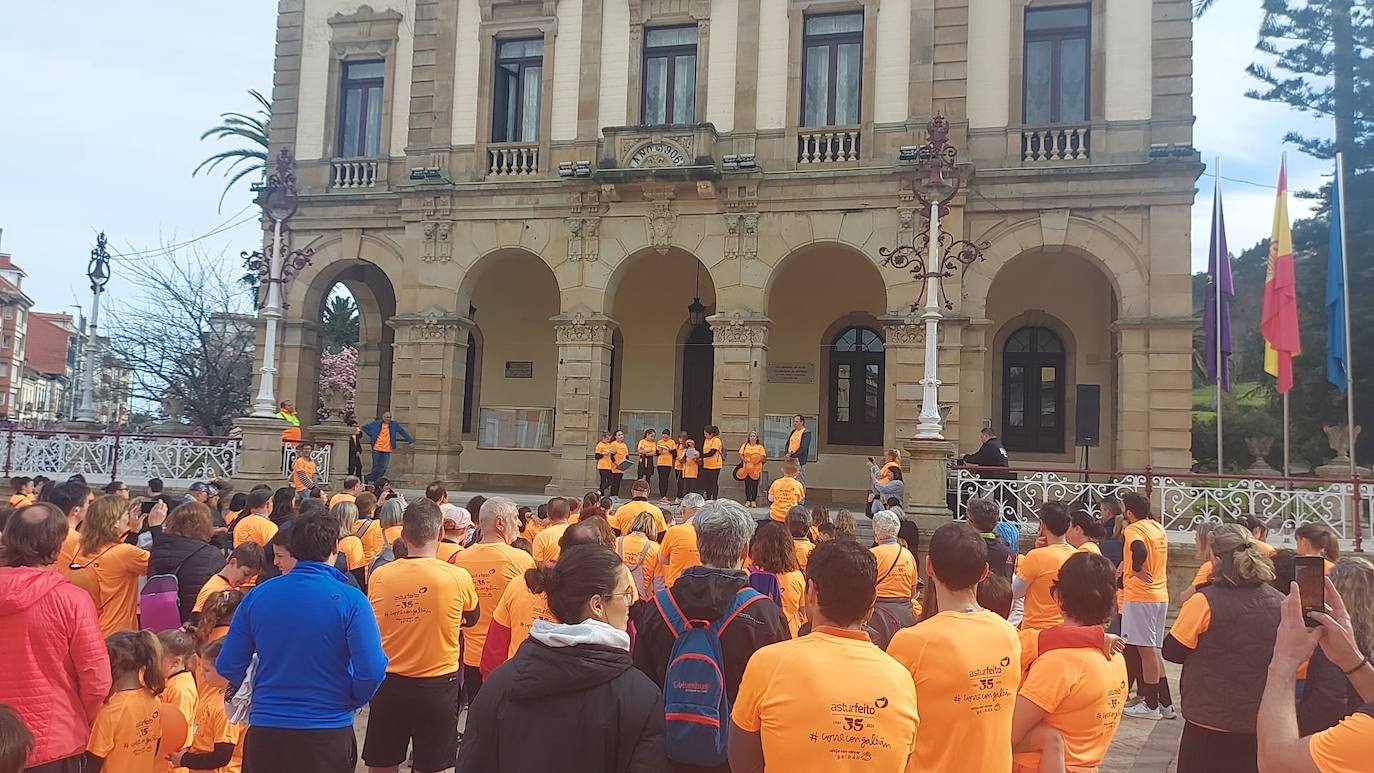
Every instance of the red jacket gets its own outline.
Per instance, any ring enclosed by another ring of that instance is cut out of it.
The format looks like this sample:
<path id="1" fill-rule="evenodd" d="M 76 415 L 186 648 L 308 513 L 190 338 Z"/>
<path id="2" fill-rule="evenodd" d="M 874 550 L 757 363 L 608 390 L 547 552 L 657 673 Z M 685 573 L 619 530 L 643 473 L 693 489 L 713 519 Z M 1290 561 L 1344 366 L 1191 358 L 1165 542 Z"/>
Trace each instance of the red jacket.
<path id="1" fill-rule="evenodd" d="M 48 568 L 0 567 L 0 661 L 4 676 L 0 680 L 0 702 L 15 708 L 37 741 L 24 766 L 33 767 L 85 752 L 91 724 L 111 688 L 111 670 L 91 595 Z"/>

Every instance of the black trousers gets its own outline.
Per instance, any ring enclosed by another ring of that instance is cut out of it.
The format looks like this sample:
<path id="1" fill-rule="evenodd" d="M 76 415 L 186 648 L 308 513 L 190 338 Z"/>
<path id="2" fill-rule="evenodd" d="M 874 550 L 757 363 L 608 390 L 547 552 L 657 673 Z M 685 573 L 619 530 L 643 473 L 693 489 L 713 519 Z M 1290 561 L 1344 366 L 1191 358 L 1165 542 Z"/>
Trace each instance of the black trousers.
<path id="1" fill-rule="evenodd" d="M 610 487 L 610 496 L 619 499 L 621 496 L 622 481 L 624 476 L 623 472 L 616 471 L 612 473 Z"/>
<path id="2" fill-rule="evenodd" d="M 744 483 L 745 497 L 746 501 L 753 502 L 757 502 L 760 483 L 760 479 L 746 477 L 743 482 Z"/>
<path id="3" fill-rule="evenodd" d="M 363 475 L 362 462 L 360 454 L 350 453 L 348 464 L 347 474 L 361 478 Z"/>
<path id="4" fill-rule="evenodd" d="M 479 667 L 464 665 L 462 670 L 463 704 L 470 706 L 480 690 L 483 683 L 481 672 Z"/>
<path id="5" fill-rule="evenodd" d="M 23 773 L 82 773 L 85 769 L 85 753 L 75 755 L 52 761 L 36 766 L 23 769 Z"/>
<path id="6" fill-rule="evenodd" d="M 721 469 L 703 469 L 701 472 L 701 491 L 707 500 L 714 500 L 719 498 L 719 480 Z"/>
<path id="7" fill-rule="evenodd" d="M 1177 764 L 1177 773 L 1255 773 L 1257 769 L 1257 736 L 1253 733 L 1231 733 L 1207 729 L 1189 722 L 1185 721 L 1180 743 Z"/>
<path id="8" fill-rule="evenodd" d="M 611 470 L 598 469 L 599 484 L 598 485 L 598 493 L 604 496 L 609 495 L 611 488 L 613 474 Z"/>
<path id="9" fill-rule="evenodd" d="M 657 470 L 659 494 L 661 498 L 669 498 L 669 488 L 670 476 L 673 468 L 670 466 L 658 466 Z"/>
<path id="10" fill-rule="evenodd" d="M 637 471 L 638 479 L 649 481 L 653 479 L 655 467 L 652 456 L 646 459 L 641 457 L 639 462 Z"/>
<path id="11" fill-rule="evenodd" d="M 244 737 L 243 773 L 353 773 L 358 761 L 358 752 L 353 728 L 313 729 L 286 729 L 259 727 L 249 727 Z"/>

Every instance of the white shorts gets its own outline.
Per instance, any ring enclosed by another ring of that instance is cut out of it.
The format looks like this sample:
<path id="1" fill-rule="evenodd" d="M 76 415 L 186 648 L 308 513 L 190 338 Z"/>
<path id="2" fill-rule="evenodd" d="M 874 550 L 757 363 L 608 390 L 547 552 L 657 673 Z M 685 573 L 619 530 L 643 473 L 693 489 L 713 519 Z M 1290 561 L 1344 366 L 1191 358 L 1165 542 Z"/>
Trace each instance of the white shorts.
<path id="1" fill-rule="evenodd" d="M 1135 646 L 1161 648 L 1165 637 L 1165 624 L 1168 606 L 1167 602 L 1147 602 L 1125 601 L 1123 605 L 1121 635 L 1127 644 Z"/>

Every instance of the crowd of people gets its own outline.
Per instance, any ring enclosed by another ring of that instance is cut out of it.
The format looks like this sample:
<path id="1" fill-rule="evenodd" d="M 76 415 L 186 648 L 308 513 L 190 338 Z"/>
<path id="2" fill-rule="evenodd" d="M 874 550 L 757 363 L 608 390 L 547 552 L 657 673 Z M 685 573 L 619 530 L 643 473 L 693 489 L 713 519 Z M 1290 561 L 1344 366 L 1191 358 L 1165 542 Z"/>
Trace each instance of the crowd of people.
<path id="1" fill-rule="evenodd" d="M 1198 530 L 1199 569 L 1168 629 L 1168 543 L 1144 496 L 1104 500 L 1095 515 L 1052 501 L 1040 506 L 1035 544 L 1023 553 L 1020 533 L 989 500 L 971 500 L 967 517 L 923 533 L 872 490 L 872 543 L 860 544 L 852 513 L 807 506 L 799 461 L 786 459 L 761 522 L 743 504 L 716 496 L 717 475 L 669 497 L 660 455 L 664 437 L 645 434 L 629 501 L 606 489 L 527 508 L 499 495 L 454 503 L 440 480 L 409 501 L 384 478 L 345 477 L 338 492 L 325 493 L 307 466 L 293 466 L 287 485 L 236 492 L 227 480 L 194 485 L 176 498 L 152 480 L 141 497 L 116 480 L 98 494 L 78 477 L 62 482 L 15 478 L 9 508 L 0 514 L 0 773 L 231 771 L 298 773 L 395 770 L 480 772 L 821 771 L 1091 771 L 1101 765 L 1121 721 L 1183 719 L 1178 771 L 1361 771 L 1374 764 L 1374 564 L 1342 555 L 1333 534 L 1318 524 L 1298 528 L 1295 551 L 1274 550 L 1258 518 Z M 1325 611 L 1303 607 L 1292 567 L 1323 559 Z M 870 469 L 875 487 L 902 480 L 895 451 Z M 700 471 L 722 469 L 719 436 L 708 427 Z M 605 438 L 610 485 L 617 485 L 620 438 Z M 1164 661 L 1183 664 L 1176 711 Z M 354 727 L 367 707 L 360 751 Z"/>

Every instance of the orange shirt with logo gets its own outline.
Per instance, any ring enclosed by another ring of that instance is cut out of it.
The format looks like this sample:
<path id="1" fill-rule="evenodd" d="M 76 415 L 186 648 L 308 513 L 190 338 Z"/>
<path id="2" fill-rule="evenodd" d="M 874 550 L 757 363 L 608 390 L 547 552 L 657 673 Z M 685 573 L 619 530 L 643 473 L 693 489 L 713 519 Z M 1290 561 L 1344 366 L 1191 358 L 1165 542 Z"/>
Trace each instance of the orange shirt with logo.
<path id="1" fill-rule="evenodd" d="M 784 476 L 772 482 L 768 492 L 771 501 L 769 513 L 771 519 L 775 521 L 784 522 L 788 510 L 805 499 L 805 489 L 802 483 L 791 477 Z"/>
<path id="2" fill-rule="evenodd" d="M 877 598 L 911 598 L 913 590 L 918 581 L 917 565 L 913 553 L 895 542 L 874 546 L 871 550 L 877 562 Z"/>
<path id="3" fill-rule="evenodd" d="M 368 598 L 373 608 L 381 635 L 382 647 L 388 658 L 387 672 L 413 678 L 423 678 L 451 674 L 458 670 L 462 614 L 478 608 L 478 598 L 472 577 L 466 568 L 456 567 L 430 557 L 399 559 L 378 568 L 368 583 Z"/>
<path id="4" fill-rule="evenodd" d="M 239 523 L 233 530 L 233 544 L 235 548 L 247 540 L 256 543 L 261 547 L 265 547 L 280 528 L 267 517 L 259 514 L 250 514 L 241 518 Z"/>
<path id="5" fill-rule="evenodd" d="M 317 465 L 313 460 L 303 457 L 298 457 L 292 465 L 291 483 L 297 493 L 303 492 L 316 482 Z M 302 478 L 311 483 L 302 482 Z"/>
<path id="6" fill-rule="evenodd" d="M 508 585 L 496 607 L 491 620 L 498 624 L 506 626 L 510 631 L 510 641 L 507 655 L 507 659 L 514 657 L 520 645 L 528 638 L 534 621 L 543 620 L 553 623 L 558 622 L 548 606 L 546 594 L 531 592 L 522 576 L 514 580 Z"/>
<path id="7" fill-rule="evenodd" d="M 676 442 L 670 438 L 662 438 L 655 442 L 655 447 L 657 454 L 655 461 L 656 467 L 674 467 L 675 453 L 677 446 Z"/>
<path id="8" fill-rule="evenodd" d="M 806 636 L 765 646 L 756 651 L 747 664 L 731 714 L 732 722 L 746 732 L 759 733 L 768 770 L 788 773 L 861 773 L 904 770 L 915 743 L 919 721 L 915 690 L 909 673 L 896 661 L 875 646 L 864 632 L 818 625 Z"/>
<path id="9" fill-rule="evenodd" d="M 1010 739 L 1016 695 L 1020 680 L 1021 647 L 1016 629 L 995 613 L 983 608 L 972 612 L 945 610 L 911 627 L 897 631 L 886 652 L 906 668 L 914 681 L 917 703 L 921 711 L 921 725 L 908 771 L 1010 771 L 1012 757 Z"/>
<path id="10" fill-rule="evenodd" d="M 522 577 L 528 569 L 534 568 L 534 561 L 529 553 L 504 543 L 492 543 L 484 542 L 473 545 L 461 553 L 456 559 L 457 565 L 466 569 L 472 575 L 480 605 L 480 616 L 476 625 L 462 630 L 465 641 L 463 660 L 465 665 L 476 667 L 480 665 L 481 655 L 492 619 L 492 615 L 509 584 Z"/>
<path id="11" fill-rule="evenodd" d="M 153 770 L 156 761 L 173 750 L 160 750 L 162 702 L 145 688 L 114 692 L 98 712 L 91 729 L 87 751 L 103 759 L 102 770 L 116 772 Z"/>
<path id="12" fill-rule="evenodd" d="M 213 752 L 216 744 L 234 744 L 234 749 L 229 763 L 222 768 L 214 769 L 209 773 L 239 773 L 242 768 L 243 745 L 242 738 L 245 727 L 230 723 L 226 709 L 224 688 L 220 687 L 207 687 L 200 697 L 191 731 L 190 750 L 197 753 Z"/>
<path id="13" fill-rule="evenodd" d="M 568 528 L 569 524 L 565 523 L 557 523 L 550 525 L 538 534 L 532 545 L 532 553 L 533 561 L 539 564 L 556 561 L 561 551 L 558 543 L 564 531 Z"/>
<path id="14" fill-rule="evenodd" d="M 707 437 L 704 442 L 702 452 L 703 450 L 702 468 L 708 470 L 720 470 L 723 466 L 723 443 L 719 437 Z M 712 449 L 716 452 L 714 455 L 706 456 Z"/>
<path id="15" fill-rule="evenodd" d="M 138 591 L 139 579 L 147 575 L 149 552 L 125 542 L 99 547 L 94 552 L 78 554 L 72 562 L 93 570 L 100 597 L 95 601 L 102 638 L 119 631 L 138 629 Z M 66 577 L 73 574 L 69 564 L 58 568 Z"/>
<path id="16" fill-rule="evenodd" d="M 1051 586 L 1057 578 L 1062 565 L 1075 553 L 1074 548 L 1065 542 L 1034 549 L 1019 560 L 1016 569 L 1016 576 L 1029 586 L 1024 598 L 1024 610 L 1021 629 L 1044 629 L 1063 623 L 1063 617 L 1051 593 Z"/>
<path id="17" fill-rule="evenodd" d="M 1123 531 L 1125 542 L 1123 553 L 1123 600 L 1127 602 L 1165 602 L 1169 600 L 1167 582 L 1167 559 L 1168 547 L 1166 534 L 1159 522 L 1145 517 L 1127 525 Z M 1147 582 L 1133 571 L 1132 544 L 1137 542 L 1144 544 L 1147 551 L 1147 556 L 1142 568 L 1151 575 L 1151 581 Z"/>
<path id="18" fill-rule="evenodd" d="M 702 564 L 697 545 L 697 536 L 693 525 L 688 521 L 668 528 L 662 541 L 658 561 L 666 587 L 671 587 L 686 569 Z"/>
<path id="19" fill-rule="evenodd" d="M 1022 683 L 1019 695 L 1046 712 L 1044 723 L 1060 731 L 1064 741 L 1064 764 L 1070 768 L 1096 769 L 1106 754 L 1121 718 L 1127 693 L 1126 670 L 1123 655 L 1117 654 L 1108 661 L 1098 648 L 1054 649 L 1041 654 L 1031 666 Z M 1039 751 L 1013 754 L 1016 765 L 1038 770 L 1040 757 Z"/>

